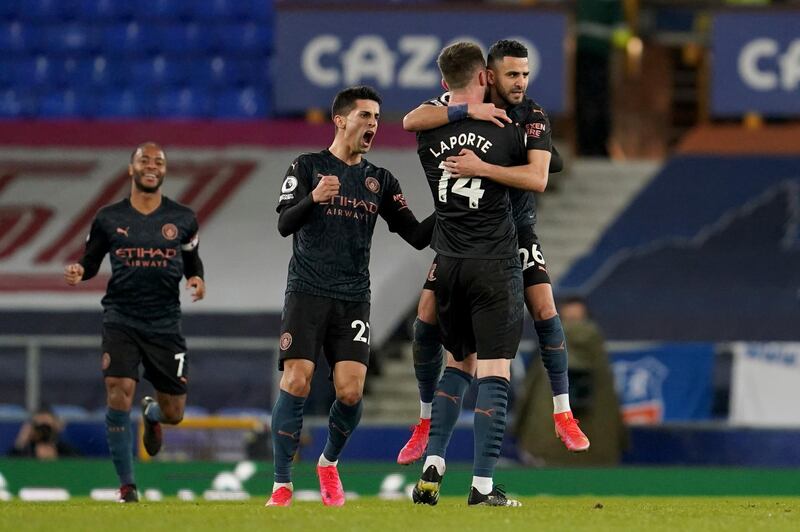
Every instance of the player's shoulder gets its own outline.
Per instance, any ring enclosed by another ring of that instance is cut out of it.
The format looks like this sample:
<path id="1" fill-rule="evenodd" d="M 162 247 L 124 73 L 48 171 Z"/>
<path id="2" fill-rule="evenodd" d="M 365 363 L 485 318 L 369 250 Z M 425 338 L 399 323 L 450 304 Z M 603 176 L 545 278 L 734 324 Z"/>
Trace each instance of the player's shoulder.
<path id="1" fill-rule="evenodd" d="M 102 219 L 111 217 L 115 218 L 126 212 L 130 209 L 130 201 L 126 198 L 121 200 L 104 206 L 99 209 L 96 214 L 96 219 Z"/>
<path id="2" fill-rule="evenodd" d="M 162 196 L 162 200 L 165 211 L 175 214 L 191 217 L 195 217 L 195 212 L 190 207 L 180 203 L 166 196 Z"/>
<path id="3" fill-rule="evenodd" d="M 387 169 L 374 164 L 365 158 L 363 158 L 363 172 L 368 176 L 372 176 L 382 182 L 393 177 L 392 173 Z"/>
<path id="4" fill-rule="evenodd" d="M 428 105 L 440 107 L 444 106 L 445 108 L 449 104 L 450 96 L 450 92 L 446 92 L 438 96 L 425 101 L 422 105 Z"/>
<path id="5" fill-rule="evenodd" d="M 527 122 L 539 120 L 547 120 L 548 116 L 547 113 L 543 107 L 531 98 L 526 98 L 525 100 L 516 106 L 514 110 L 520 120 Z"/>

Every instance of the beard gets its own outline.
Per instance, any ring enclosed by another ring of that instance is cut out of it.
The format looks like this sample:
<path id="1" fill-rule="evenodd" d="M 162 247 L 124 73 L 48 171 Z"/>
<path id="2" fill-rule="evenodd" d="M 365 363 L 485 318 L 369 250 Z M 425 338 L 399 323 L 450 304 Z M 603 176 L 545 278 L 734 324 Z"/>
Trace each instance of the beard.
<path id="1" fill-rule="evenodd" d="M 138 174 L 134 174 L 134 184 L 137 189 L 141 192 L 146 193 L 154 193 L 158 191 L 163 183 L 164 177 L 163 175 L 158 178 L 156 185 L 152 186 L 145 185 L 142 181 L 142 175 Z"/>
<path id="2" fill-rule="evenodd" d="M 507 105 L 505 106 L 511 107 L 520 103 L 524 100 L 525 96 L 525 92 L 524 91 L 516 96 L 520 99 L 517 101 L 514 100 L 514 95 L 507 91 L 499 85 L 495 87 L 497 94 L 502 101 Z"/>

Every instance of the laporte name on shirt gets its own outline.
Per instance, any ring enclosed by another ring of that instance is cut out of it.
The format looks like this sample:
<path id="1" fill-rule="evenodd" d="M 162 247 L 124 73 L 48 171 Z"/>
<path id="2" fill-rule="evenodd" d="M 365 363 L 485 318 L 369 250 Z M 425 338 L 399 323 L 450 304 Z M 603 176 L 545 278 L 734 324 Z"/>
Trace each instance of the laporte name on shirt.
<path id="1" fill-rule="evenodd" d="M 438 152 L 433 148 L 429 148 L 429 149 L 433 156 L 437 158 L 447 151 L 453 150 L 456 146 L 460 147 L 473 146 L 483 153 L 487 153 L 492 146 L 492 143 L 483 136 L 469 132 L 471 133 L 462 133 L 456 136 L 450 136 L 448 140 L 449 144 L 445 141 L 440 141 L 440 151 Z"/>

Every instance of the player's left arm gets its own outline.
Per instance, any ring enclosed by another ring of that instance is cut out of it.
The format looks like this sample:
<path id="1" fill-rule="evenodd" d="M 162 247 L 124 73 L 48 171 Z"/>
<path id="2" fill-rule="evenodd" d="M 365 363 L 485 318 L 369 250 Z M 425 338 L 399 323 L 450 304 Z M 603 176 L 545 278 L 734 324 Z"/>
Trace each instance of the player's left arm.
<path id="1" fill-rule="evenodd" d="M 505 110 L 497 107 L 491 103 L 474 103 L 449 106 L 432 105 L 428 103 L 424 103 L 406 114 L 403 119 L 403 128 L 410 132 L 418 132 L 432 129 L 467 118 L 491 122 L 500 127 L 504 127 L 504 123 L 512 123 Z"/>
<path id="2" fill-rule="evenodd" d="M 408 206 L 398 181 L 387 171 L 388 177 L 386 190 L 383 195 L 379 209 L 379 213 L 387 222 L 390 231 L 398 234 L 407 242 L 415 248 L 420 250 L 429 247 L 435 222 L 435 213 L 431 214 L 421 222 L 417 220 L 415 216 Z"/>
<path id="3" fill-rule="evenodd" d="M 181 252 L 183 263 L 183 271 L 184 275 L 187 280 L 187 289 L 192 291 L 192 301 L 203 300 L 206 291 L 204 279 L 204 266 L 199 254 L 199 237 L 197 220 L 193 218 L 189 233 L 189 238 L 185 241 L 181 243 Z"/>

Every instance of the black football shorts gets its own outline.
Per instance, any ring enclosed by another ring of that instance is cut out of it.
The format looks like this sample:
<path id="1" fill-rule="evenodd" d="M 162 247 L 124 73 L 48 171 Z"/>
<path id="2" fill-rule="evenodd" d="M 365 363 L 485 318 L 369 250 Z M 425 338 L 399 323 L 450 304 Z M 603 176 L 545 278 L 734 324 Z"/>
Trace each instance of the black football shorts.
<path id="1" fill-rule="evenodd" d="M 348 301 L 298 292 L 286 293 L 281 323 L 281 333 L 279 341 L 279 370 L 283 370 L 284 361 L 288 359 L 306 359 L 315 363 L 322 349 L 331 369 L 340 361 L 356 361 L 368 366 L 370 354 L 370 303 Z"/>
<path id="2" fill-rule="evenodd" d="M 473 352 L 477 352 L 478 359 L 513 359 L 516 355 L 522 332 L 524 308 L 521 267 L 518 258 L 500 259 L 462 259 L 439 255 L 435 290 L 439 322 L 445 348 L 452 353 L 456 360 L 461 361 Z"/>
<path id="3" fill-rule="evenodd" d="M 125 377 L 139 381 L 139 369 L 140 363 L 144 368 L 144 378 L 151 382 L 157 391 L 173 395 L 184 395 L 187 391 L 188 369 L 188 357 L 185 339 L 179 334 L 150 333 L 122 325 L 107 323 L 103 325 L 102 342 L 103 353 L 102 364 L 104 377 Z"/>
<path id="4" fill-rule="evenodd" d="M 519 251 L 523 275 L 523 284 L 525 288 L 539 284 L 552 284 L 548 273 L 545 259 L 542 253 L 541 245 L 534 229 L 534 225 L 528 225 L 517 228 Z"/>

